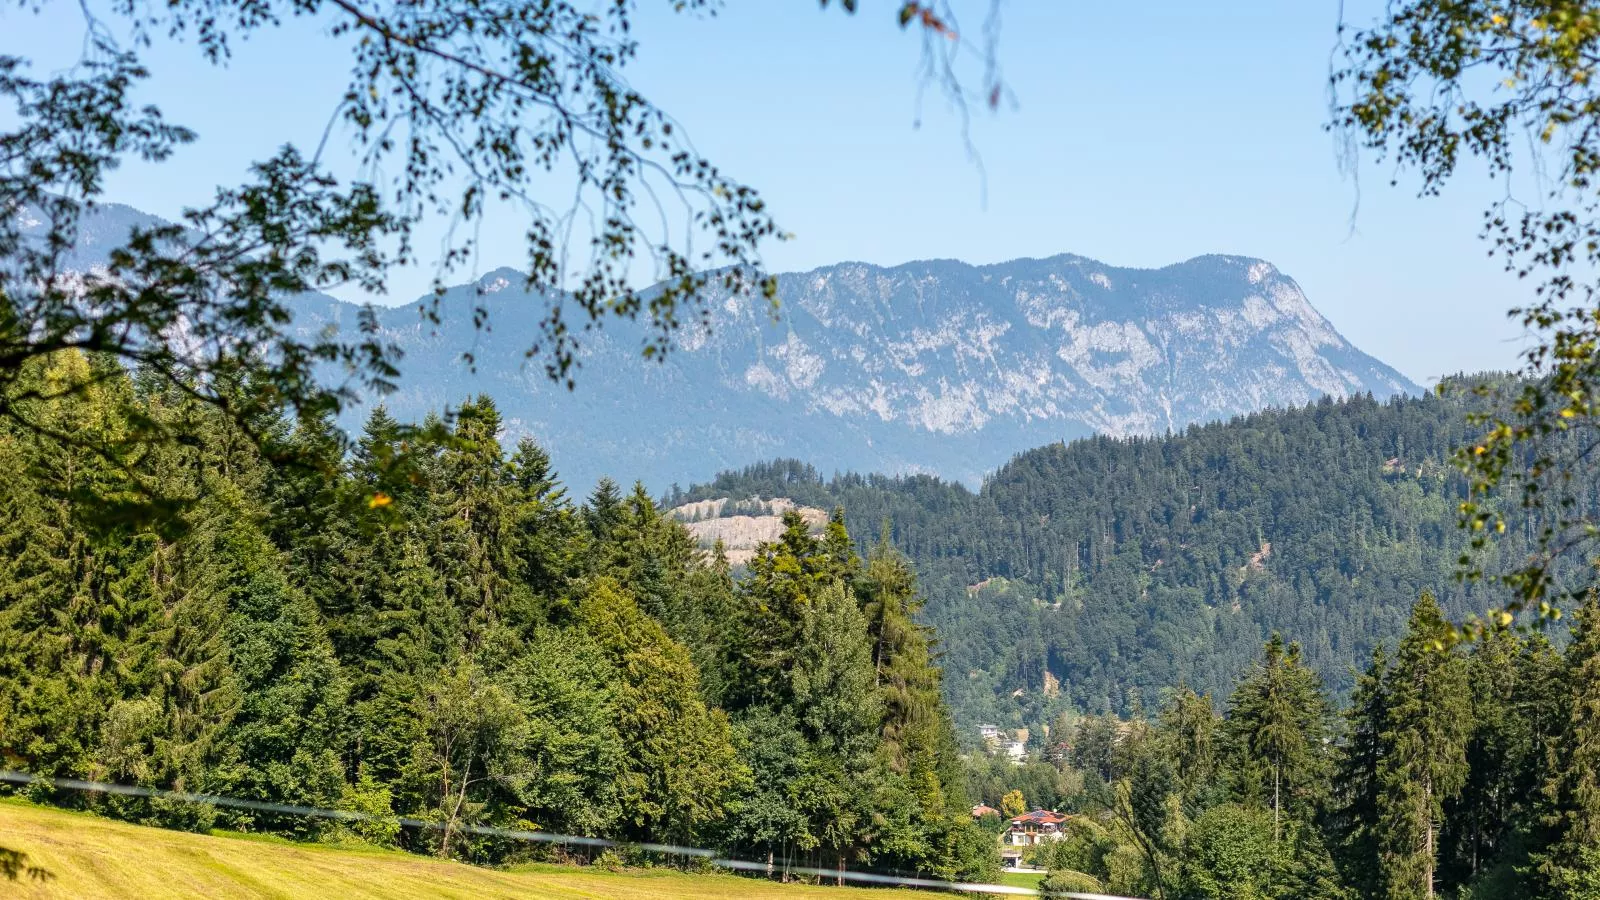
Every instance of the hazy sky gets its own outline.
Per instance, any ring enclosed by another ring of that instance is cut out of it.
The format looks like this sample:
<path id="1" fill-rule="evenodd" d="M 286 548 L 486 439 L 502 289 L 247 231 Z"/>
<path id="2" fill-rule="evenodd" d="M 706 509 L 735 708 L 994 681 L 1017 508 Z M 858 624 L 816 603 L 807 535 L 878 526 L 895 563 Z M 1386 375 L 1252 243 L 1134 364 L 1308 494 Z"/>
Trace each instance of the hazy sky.
<path id="1" fill-rule="evenodd" d="M 678 117 L 702 153 L 765 194 L 775 215 L 796 239 L 767 247 L 766 260 L 774 270 L 803 269 L 849 259 L 888 264 L 935 256 L 979 263 L 1072 251 L 1120 266 L 1158 266 L 1214 251 L 1263 257 L 1299 281 L 1313 303 L 1354 343 L 1424 384 L 1452 371 L 1512 367 L 1523 338 L 1504 311 L 1526 299 L 1526 287 L 1504 274 L 1476 236 L 1483 206 L 1505 188 L 1471 172 L 1439 198 L 1417 199 L 1413 179 L 1367 163 L 1358 182 L 1341 175 L 1333 140 L 1327 133 L 1327 74 L 1338 12 L 1336 0 L 1110 3 L 1073 0 L 1006 0 L 1001 41 L 1001 63 L 1018 105 L 974 118 L 972 132 L 987 180 L 967 156 L 952 114 L 936 96 L 916 105 L 918 41 L 894 26 L 895 2 L 866 0 L 854 18 L 810 0 L 731 0 L 715 19 L 674 15 L 669 0 L 640 0 L 641 59 L 627 69 L 631 83 Z M 314 146 L 343 88 L 346 56 L 304 21 L 241 46 L 226 71 L 202 63 L 192 46 L 158 47 L 151 55 L 156 98 L 173 119 L 198 129 L 202 139 L 169 165 L 127 168 L 112 179 L 111 198 L 164 216 L 205 200 L 215 185 L 240 181 L 246 164 L 288 141 Z M 83 33 L 76 5 L 57 2 L 41 15 L 0 6 L 0 52 L 34 56 L 45 70 L 71 60 Z M 499 217 L 485 228 L 484 268 L 522 262 L 521 223 Z M 408 302 L 427 287 L 428 271 L 395 280 L 393 301 Z M 1346 19 L 1361 22 L 1374 4 L 1348 3 Z M 976 31 L 981 0 L 962 24 Z"/>

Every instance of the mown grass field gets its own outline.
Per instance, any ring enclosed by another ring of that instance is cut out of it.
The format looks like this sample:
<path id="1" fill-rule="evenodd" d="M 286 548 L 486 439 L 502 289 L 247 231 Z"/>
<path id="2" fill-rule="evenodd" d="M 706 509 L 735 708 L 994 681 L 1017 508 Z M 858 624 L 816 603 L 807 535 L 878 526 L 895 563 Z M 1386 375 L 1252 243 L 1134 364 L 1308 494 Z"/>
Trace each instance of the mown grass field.
<path id="1" fill-rule="evenodd" d="M 0 882 L 0 896 L 30 898 L 441 898 L 614 898 L 618 900 L 655 900 L 659 898 L 702 898 L 736 900 L 884 900 L 888 898 L 949 898 L 950 894 L 780 884 L 730 875 L 689 875 L 660 869 L 614 873 L 599 869 L 541 866 L 506 871 L 486 869 L 382 850 L 357 850 L 234 836 L 201 835 L 139 826 L 12 801 L 0 801 L 0 845 L 28 853 L 29 861 L 53 873 L 49 881 Z"/>
<path id="2" fill-rule="evenodd" d="M 1045 873 L 1011 872 L 1004 872 L 996 879 L 997 883 L 1009 886 L 1026 888 L 1038 890 Z"/>

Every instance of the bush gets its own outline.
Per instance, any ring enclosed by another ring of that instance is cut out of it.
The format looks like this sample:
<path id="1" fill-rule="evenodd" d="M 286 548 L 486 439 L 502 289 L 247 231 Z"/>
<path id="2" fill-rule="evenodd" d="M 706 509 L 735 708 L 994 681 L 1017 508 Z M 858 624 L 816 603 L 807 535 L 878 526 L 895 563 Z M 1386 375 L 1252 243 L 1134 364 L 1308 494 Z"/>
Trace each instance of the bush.
<path id="1" fill-rule="evenodd" d="M 619 872 L 627 867 L 627 861 L 622 854 L 614 848 L 607 848 L 595 857 L 592 864 L 597 867 L 613 872 Z"/>
<path id="2" fill-rule="evenodd" d="M 1069 869 L 1052 869 L 1041 884 L 1039 889 L 1046 895 L 1061 892 L 1074 892 L 1097 893 L 1103 891 L 1104 887 L 1099 880 L 1087 874 Z"/>
<path id="3" fill-rule="evenodd" d="M 353 785 L 347 784 L 343 789 L 338 808 L 343 811 L 358 813 L 373 818 L 345 821 L 343 828 L 365 842 L 385 847 L 395 847 L 401 827 L 393 812 L 391 791 L 388 785 L 379 782 L 363 770 Z"/>

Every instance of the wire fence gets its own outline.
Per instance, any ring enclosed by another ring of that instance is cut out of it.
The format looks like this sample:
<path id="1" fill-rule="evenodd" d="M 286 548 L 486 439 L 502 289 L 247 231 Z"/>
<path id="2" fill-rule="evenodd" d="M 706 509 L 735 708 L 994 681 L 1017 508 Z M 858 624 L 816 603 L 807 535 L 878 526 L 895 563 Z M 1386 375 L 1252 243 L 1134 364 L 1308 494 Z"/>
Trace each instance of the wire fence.
<path id="1" fill-rule="evenodd" d="M 641 851 L 702 860 L 713 866 L 729 870 L 767 874 L 778 872 L 871 885 L 910 887 L 959 893 L 1061 898 L 1068 900 L 1137 900 L 1113 895 L 1078 892 L 1049 892 L 1011 885 L 955 882 L 937 879 L 909 877 L 858 870 L 789 865 L 776 866 L 771 862 L 732 858 L 710 849 L 660 843 L 619 841 L 601 838 L 470 824 L 450 825 L 451 832 L 467 833 L 533 843 Z M 382 816 L 358 812 L 262 801 L 216 795 L 38 775 L 0 769 L 0 783 L 46 786 L 62 791 L 76 791 L 145 798 L 347 822 L 369 822 L 442 832 L 444 823 L 409 817 Z"/>

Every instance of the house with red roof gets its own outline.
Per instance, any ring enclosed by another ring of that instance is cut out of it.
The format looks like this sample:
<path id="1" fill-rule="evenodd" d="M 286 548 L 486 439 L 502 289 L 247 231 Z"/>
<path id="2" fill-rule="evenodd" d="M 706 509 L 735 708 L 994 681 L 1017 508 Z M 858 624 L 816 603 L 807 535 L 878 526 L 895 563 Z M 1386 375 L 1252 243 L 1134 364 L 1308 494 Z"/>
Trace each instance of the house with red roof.
<path id="1" fill-rule="evenodd" d="M 1008 832 L 1004 835 L 1004 843 L 1011 846 L 1034 846 L 1046 841 L 1056 840 L 1063 836 L 1063 826 L 1070 816 L 1041 808 L 1010 819 Z"/>

